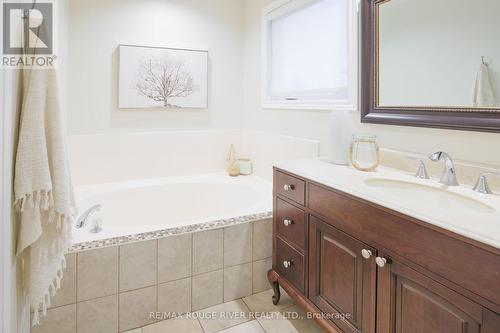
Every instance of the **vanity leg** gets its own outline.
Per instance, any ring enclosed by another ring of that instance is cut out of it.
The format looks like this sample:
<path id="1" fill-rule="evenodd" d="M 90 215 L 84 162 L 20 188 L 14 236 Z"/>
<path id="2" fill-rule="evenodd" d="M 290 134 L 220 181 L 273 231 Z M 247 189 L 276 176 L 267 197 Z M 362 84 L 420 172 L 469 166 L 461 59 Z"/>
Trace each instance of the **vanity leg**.
<path id="1" fill-rule="evenodd" d="M 273 290 L 274 294 L 272 297 L 272 301 L 274 305 L 277 305 L 280 299 L 280 289 L 278 281 L 278 275 L 273 269 L 269 270 L 267 274 L 268 280 Z"/>

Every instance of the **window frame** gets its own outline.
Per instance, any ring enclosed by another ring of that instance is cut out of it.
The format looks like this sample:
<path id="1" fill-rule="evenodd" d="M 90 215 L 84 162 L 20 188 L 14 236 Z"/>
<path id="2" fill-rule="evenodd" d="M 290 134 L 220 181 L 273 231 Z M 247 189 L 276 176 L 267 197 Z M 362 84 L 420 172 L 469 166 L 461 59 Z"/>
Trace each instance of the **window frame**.
<path id="1" fill-rule="evenodd" d="M 359 89 L 358 69 L 359 65 L 358 42 L 358 0 L 348 0 L 348 7 L 349 11 L 348 18 L 348 39 L 349 43 L 348 48 L 349 59 L 348 68 L 349 72 L 348 79 L 348 88 L 349 98 L 345 100 L 272 100 L 269 96 L 269 89 L 272 70 L 271 67 L 271 21 L 288 14 L 319 0 L 277 0 L 264 8 L 262 12 L 261 35 L 261 101 L 262 108 L 267 109 L 288 109 L 311 110 L 345 110 L 356 111 L 358 107 Z"/>

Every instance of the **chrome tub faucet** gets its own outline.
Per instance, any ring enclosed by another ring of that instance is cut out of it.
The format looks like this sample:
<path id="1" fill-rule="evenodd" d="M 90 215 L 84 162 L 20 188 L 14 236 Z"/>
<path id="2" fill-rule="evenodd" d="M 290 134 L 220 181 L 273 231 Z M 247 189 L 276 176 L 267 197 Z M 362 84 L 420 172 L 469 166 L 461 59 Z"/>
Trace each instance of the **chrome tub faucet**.
<path id="1" fill-rule="evenodd" d="M 96 204 L 88 209 L 78 217 L 75 227 L 81 229 L 79 228 L 83 228 L 86 224 L 90 216 L 95 212 L 96 212 L 100 211 L 101 207 L 101 205 L 100 204 Z"/>

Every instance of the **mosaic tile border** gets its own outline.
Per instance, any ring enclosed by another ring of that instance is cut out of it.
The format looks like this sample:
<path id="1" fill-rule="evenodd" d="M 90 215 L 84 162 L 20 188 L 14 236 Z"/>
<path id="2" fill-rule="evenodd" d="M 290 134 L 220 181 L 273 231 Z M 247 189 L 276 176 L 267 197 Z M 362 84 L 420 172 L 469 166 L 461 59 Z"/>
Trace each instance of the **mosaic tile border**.
<path id="1" fill-rule="evenodd" d="M 68 253 L 72 253 L 99 248 L 127 244 L 125 243 L 157 239 L 173 235 L 177 235 L 186 233 L 202 231 L 221 228 L 255 221 L 268 218 L 272 218 L 272 211 L 261 213 L 236 217 L 189 225 L 164 229 L 156 231 L 147 232 L 92 241 L 78 243 L 73 245 L 68 251 Z"/>

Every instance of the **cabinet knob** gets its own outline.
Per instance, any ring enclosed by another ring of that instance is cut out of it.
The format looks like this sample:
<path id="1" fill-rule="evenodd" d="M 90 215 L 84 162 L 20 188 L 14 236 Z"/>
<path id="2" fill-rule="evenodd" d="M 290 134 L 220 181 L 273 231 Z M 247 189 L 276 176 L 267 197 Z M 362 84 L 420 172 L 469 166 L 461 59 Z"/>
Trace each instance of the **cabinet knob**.
<path id="1" fill-rule="evenodd" d="M 286 261 L 283 261 L 283 265 L 285 268 L 289 268 L 292 264 L 292 262 L 288 260 L 284 260 Z"/>
<path id="2" fill-rule="evenodd" d="M 363 258 L 368 259 L 372 256 L 372 251 L 367 249 L 362 249 L 361 254 Z"/>
<path id="3" fill-rule="evenodd" d="M 380 267 L 384 267 L 387 263 L 388 262 L 387 258 L 381 257 L 376 257 L 375 261 L 378 266 Z"/>
<path id="4" fill-rule="evenodd" d="M 292 184 L 285 184 L 283 187 L 284 191 L 290 191 L 294 189 L 294 185 Z"/>
<path id="5" fill-rule="evenodd" d="M 293 221 L 290 219 L 285 219 L 284 218 L 283 223 L 285 226 L 289 226 L 293 224 Z"/>

